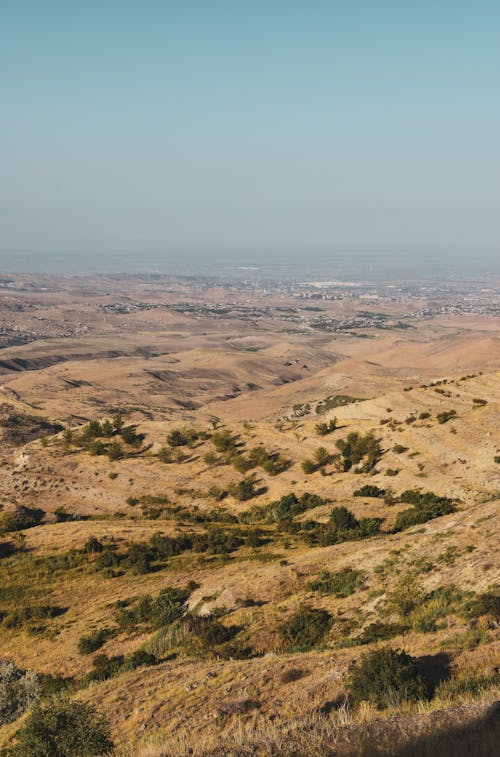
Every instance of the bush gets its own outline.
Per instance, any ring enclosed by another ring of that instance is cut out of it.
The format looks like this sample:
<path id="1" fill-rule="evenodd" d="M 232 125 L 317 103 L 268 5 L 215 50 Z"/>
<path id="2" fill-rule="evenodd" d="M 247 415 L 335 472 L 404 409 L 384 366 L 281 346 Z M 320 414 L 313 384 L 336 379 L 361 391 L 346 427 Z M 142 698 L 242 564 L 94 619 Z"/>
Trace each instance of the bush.
<path id="1" fill-rule="evenodd" d="M 91 536 L 86 542 L 84 546 L 84 551 L 89 554 L 97 553 L 101 553 L 104 548 L 102 543 L 95 537 Z"/>
<path id="2" fill-rule="evenodd" d="M 218 432 L 214 433 L 211 440 L 217 451 L 227 453 L 232 452 L 236 449 L 237 445 L 237 437 L 233 436 L 229 430 L 225 430 Z"/>
<path id="3" fill-rule="evenodd" d="M 287 469 L 290 465 L 291 461 L 285 458 L 279 453 L 269 453 L 263 444 L 250 449 L 247 460 L 251 467 L 258 466 L 262 468 L 271 475 L 277 475 Z"/>
<path id="4" fill-rule="evenodd" d="M 0 726 L 14 721 L 30 708 L 41 697 L 41 688 L 39 676 L 33 671 L 20 670 L 12 661 L 0 661 Z"/>
<path id="5" fill-rule="evenodd" d="M 14 757 L 88 757 L 109 754 L 114 746 L 110 738 L 110 730 L 106 719 L 91 705 L 82 702 L 66 700 L 53 700 L 43 706 L 36 706 L 27 719 L 23 727 L 16 735 L 16 744 L 11 753 Z"/>
<path id="6" fill-rule="evenodd" d="M 184 429 L 178 428 L 172 430 L 167 437 L 167 442 L 170 447 L 176 447 L 188 445 L 193 443 L 197 438 L 197 433 L 192 429 Z"/>
<path id="7" fill-rule="evenodd" d="M 110 461 L 115 461 L 121 459 L 124 455 L 124 451 L 122 445 L 118 442 L 114 441 L 107 448 L 107 454 Z"/>
<path id="8" fill-rule="evenodd" d="M 417 669 L 416 660 L 405 652 L 387 647 L 380 649 L 374 650 L 363 655 L 353 668 L 349 682 L 349 692 L 354 701 L 367 700 L 381 709 L 391 706 L 397 706 L 406 701 L 426 698 L 428 693 L 426 684 Z"/>
<path id="9" fill-rule="evenodd" d="M 110 549 L 104 549 L 98 556 L 96 561 L 96 565 L 99 569 L 106 568 L 110 568 L 118 566 L 120 562 L 118 555 Z"/>
<path id="10" fill-rule="evenodd" d="M 337 531 L 346 531 L 354 529 L 358 527 L 359 523 L 352 512 L 348 510 L 345 506 L 337 506 L 331 510 L 329 522 Z"/>
<path id="11" fill-rule="evenodd" d="M 234 629 L 224 626 L 220 621 L 210 618 L 205 622 L 200 624 L 195 633 L 202 643 L 205 648 L 211 648 L 223 644 L 231 639 L 234 635 Z"/>
<path id="12" fill-rule="evenodd" d="M 296 612 L 285 622 L 279 626 L 278 630 L 288 651 L 306 651 L 320 644 L 330 629 L 332 621 L 330 614 L 325 610 L 305 607 Z"/>
<path id="13" fill-rule="evenodd" d="M 174 462 L 174 456 L 172 451 L 169 447 L 163 446 L 158 450 L 157 456 L 160 461 L 161 462 L 166 464 Z"/>
<path id="14" fill-rule="evenodd" d="M 88 445 L 88 450 L 92 455 L 99 456 L 106 454 L 107 449 L 107 445 L 99 439 L 95 439 Z"/>
<path id="15" fill-rule="evenodd" d="M 305 458 L 301 464 L 302 469 L 305 474 L 309 475 L 315 472 L 319 469 L 318 468 L 314 461 L 308 458 Z"/>
<path id="16" fill-rule="evenodd" d="M 444 424 L 454 417 L 456 417 L 457 413 L 456 410 L 452 409 L 450 410 L 441 412 L 436 415 L 436 419 L 437 419 L 439 424 Z"/>
<path id="17" fill-rule="evenodd" d="M 356 432 L 351 432 L 346 439 L 341 439 L 336 442 L 336 446 L 340 450 L 342 457 L 342 469 L 346 471 L 350 470 L 352 466 L 364 461 L 362 466 L 354 471 L 358 473 L 371 471 L 382 456 L 382 450 L 378 441 L 371 433 L 363 436 Z"/>
<path id="18" fill-rule="evenodd" d="M 81 637 L 78 642 L 77 648 L 79 653 L 85 655 L 93 653 L 103 646 L 103 645 L 110 637 L 114 635 L 114 630 L 107 628 L 101 628 Z"/>
<path id="19" fill-rule="evenodd" d="M 446 497 L 441 497 L 432 492 L 422 493 L 415 489 L 403 492 L 400 498 L 402 502 L 410 503 L 415 506 L 397 514 L 395 525 L 395 531 L 401 531 L 414 525 L 426 522 L 435 518 L 455 512 L 456 508 L 452 500 Z"/>
<path id="20" fill-rule="evenodd" d="M 132 655 L 126 660 L 125 667 L 129 669 L 135 669 L 142 666 L 150 666 L 155 665 L 159 662 L 155 655 L 141 649 L 140 649 L 133 652 Z"/>
<path id="21" fill-rule="evenodd" d="M 325 594 L 333 594 L 338 597 L 346 597 L 353 593 L 362 586 L 366 579 L 366 575 L 360 571 L 347 567 L 340 571 L 333 573 L 326 571 L 322 571 L 317 578 L 309 583 L 309 588 L 313 591 L 318 591 Z"/>
<path id="22" fill-rule="evenodd" d="M 229 491 L 238 501 L 247 501 L 258 495 L 258 492 L 256 488 L 256 480 L 251 476 L 243 479 L 237 483 L 230 485 Z"/>
<path id="23" fill-rule="evenodd" d="M 353 496 L 364 497 L 382 498 L 386 495 L 386 490 L 379 488 L 378 486 L 366 484 L 353 492 Z"/>
<path id="24" fill-rule="evenodd" d="M 435 691 L 435 696 L 441 700 L 454 702 L 464 697 L 478 697 L 485 691 L 492 687 L 497 687 L 500 683 L 500 674 L 497 669 L 489 673 L 482 673 L 478 671 L 470 673 L 465 672 L 451 678 L 438 684 Z"/>
<path id="25" fill-rule="evenodd" d="M 186 603 L 195 585 L 190 583 L 187 587 L 178 589 L 171 587 L 164 589 L 155 597 L 148 595 L 144 595 L 137 600 L 133 606 L 129 608 L 121 606 L 117 608 L 116 621 L 120 629 L 130 631 L 141 625 L 154 629 L 163 628 L 182 616 L 186 611 Z"/>
<path id="26" fill-rule="evenodd" d="M 24 606 L 13 611 L 4 618 L 3 623 L 7 628 L 22 628 L 31 634 L 43 633 L 46 629 L 46 621 L 62 614 L 65 610 L 56 606 L 45 605 L 41 606 Z"/>
<path id="27" fill-rule="evenodd" d="M 141 443 L 144 438 L 144 434 L 137 434 L 135 426 L 128 426 L 121 428 L 120 433 L 123 440 L 126 444 L 135 447 L 139 447 Z"/>
<path id="28" fill-rule="evenodd" d="M 147 545 L 138 543 L 130 545 L 125 562 L 127 567 L 131 568 L 134 573 L 139 574 L 145 574 L 151 571 L 150 558 Z"/>
<path id="29" fill-rule="evenodd" d="M 317 434 L 321 436 L 328 435 L 336 430 L 337 426 L 337 419 L 333 418 L 328 422 L 323 422 L 316 424 L 315 429 Z"/>
<path id="30" fill-rule="evenodd" d="M 369 644 L 381 641 L 385 641 L 401 634 L 406 630 L 406 627 L 400 624 L 392 623 L 384 623 L 379 621 L 375 621 L 367 626 L 358 636 L 348 642 L 345 646 L 355 646 Z"/>

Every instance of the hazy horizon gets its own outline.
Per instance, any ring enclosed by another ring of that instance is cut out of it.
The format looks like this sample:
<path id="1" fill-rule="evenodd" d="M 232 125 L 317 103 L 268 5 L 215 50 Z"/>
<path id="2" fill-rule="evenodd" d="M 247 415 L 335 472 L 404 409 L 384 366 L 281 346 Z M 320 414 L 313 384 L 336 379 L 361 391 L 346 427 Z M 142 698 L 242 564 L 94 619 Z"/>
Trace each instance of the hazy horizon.
<path id="1" fill-rule="evenodd" d="M 0 54 L 3 107 L 0 201 L 0 261 L 3 269 L 26 255 L 39 268 L 52 256 L 122 257 L 123 266 L 139 257 L 197 261 L 204 266 L 233 254 L 236 266 L 249 255 L 279 264 L 283 255 L 320 257 L 346 248 L 362 258 L 365 250 L 434 250 L 446 256 L 449 250 L 492 250 L 492 257 L 500 254 L 500 90 L 498 86 L 500 5 L 491 1 L 423 3 L 261 2 L 119 2 L 74 4 L 29 1 L 3 4 L 0 14 Z"/>
<path id="2" fill-rule="evenodd" d="M 210 279 L 239 279 L 334 280 L 370 283 L 413 282 L 422 281 L 445 282 L 478 281 L 497 285 L 500 280 L 500 258 L 495 250 L 398 250 L 372 250 L 270 251 L 266 253 L 223 251 L 211 251 L 210 256 L 194 252 L 145 254 L 139 251 L 135 253 L 111 252 L 104 254 L 97 252 L 84 255 L 66 254 L 0 254 L 0 274 L 94 275 L 119 274 L 153 274 L 177 276 L 194 276 Z"/>

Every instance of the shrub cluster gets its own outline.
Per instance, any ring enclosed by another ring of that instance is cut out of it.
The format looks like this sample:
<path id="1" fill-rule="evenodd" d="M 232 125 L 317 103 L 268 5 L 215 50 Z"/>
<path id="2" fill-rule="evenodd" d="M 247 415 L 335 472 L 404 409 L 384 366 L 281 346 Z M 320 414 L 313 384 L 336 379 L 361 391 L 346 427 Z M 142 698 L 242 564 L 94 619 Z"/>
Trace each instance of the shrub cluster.
<path id="1" fill-rule="evenodd" d="M 307 537 L 310 543 L 326 546 L 349 540 L 353 540 L 365 538 L 372 536 L 378 533 L 380 529 L 381 518 L 362 518 L 358 520 L 351 511 L 344 506 L 337 506 L 332 509 L 329 520 L 326 524 L 311 522 L 305 523 L 303 527 L 307 529 Z"/>
<path id="2" fill-rule="evenodd" d="M 309 583 L 309 588 L 313 591 L 317 591 L 326 594 L 333 594 L 338 597 L 346 597 L 352 594 L 363 585 L 366 580 L 366 574 L 358 570 L 348 567 L 334 573 L 326 571 L 322 571 L 317 578 Z"/>
<path id="3" fill-rule="evenodd" d="M 372 433 L 363 436 L 356 432 L 351 432 L 346 439 L 341 439 L 336 442 L 336 446 L 340 450 L 341 456 L 341 470 L 348 471 L 355 465 L 360 466 L 354 469 L 354 473 L 363 473 L 370 472 L 375 466 L 382 456 L 382 450 L 379 442 Z"/>
<path id="4" fill-rule="evenodd" d="M 432 492 L 421 492 L 416 489 L 404 491 L 399 498 L 401 502 L 412 504 L 414 506 L 399 513 L 396 518 L 395 527 L 395 531 L 401 531 L 414 525 L 426 522 L 435 518 L 455 512 L 456 508 L 453 502 L 450 498 L 440 496 Z"/>
<path id="5" fill-rule="evenodd" d="M 16 734 L 15 746 L 6 751 L 6 757 L 88 757 L 109 754 L 115 745 L 111 742 L 109 726 L 105 718 L 91 705 L 82 702 L 59 699 L 35 707 L 20 730 Z"/>
<path id="6" fill-rule="evenodd" d="M 321 422 L 316 424 L 315 429 L 317 434 L 321 436 L 325 436 L 332 433 L 336 430 L 337 426 L 337 418 L 333 418 L 326 422 Z"/>
<path id="7" fill-rule="evenodd" d="M 364 497 L 382 498 L 386 495 L 386 490 L 378 487 L 379 486 L 366 484 L 353 492 L 353 496 Z"/>
<path id="8" fill-rule="evenodd" d="M 279 625 L 278 629 L 284 645 L 287 651 L 306 651 L 321 644 L 331 627 L 332 619 L 330 615 L 326 610 L 313 608 L 306 606 L 299 610 L 289 617 L 286 621 Z"/>
<path id="9" fill-rule="evenodd" d="M 135 630 L 139 625 L 149 629 L 157 629 L 168 625 L 185 613 L 187 600 L 196 586 L 193 582 L 183 588 L 168 587 L 155 596 L 149 595 L 144 595 L 140 597 L 132 604 L 122 601 L 117 604 L 115 619 L 120 630 L 125 631 Z"/>

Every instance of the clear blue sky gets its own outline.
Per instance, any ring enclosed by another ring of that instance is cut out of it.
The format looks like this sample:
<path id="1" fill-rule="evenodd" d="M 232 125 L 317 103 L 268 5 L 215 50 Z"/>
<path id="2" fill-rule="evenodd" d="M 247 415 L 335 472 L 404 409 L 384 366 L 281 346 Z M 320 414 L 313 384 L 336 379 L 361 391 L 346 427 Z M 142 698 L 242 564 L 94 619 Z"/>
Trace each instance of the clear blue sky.
<path id="1" fill-rule="evenodd" d="M 484 0 L 281 0 L 99 0 L 2 0 L 0 7 L 0 251 L 48 252 L 195 251 L 209 255 L 216 250 L 256 251 L 396 247 L 500 247 L 500 2 Z"/>

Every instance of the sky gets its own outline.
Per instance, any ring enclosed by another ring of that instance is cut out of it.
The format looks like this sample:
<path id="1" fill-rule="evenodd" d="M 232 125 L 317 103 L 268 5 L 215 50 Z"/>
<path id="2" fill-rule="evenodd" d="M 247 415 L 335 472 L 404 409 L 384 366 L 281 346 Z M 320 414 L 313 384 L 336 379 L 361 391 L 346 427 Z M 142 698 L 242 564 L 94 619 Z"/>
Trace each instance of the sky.
<path id="1" fill-rule="evenodd" d="M 449 249 L 500 249 L 500 3 L 496 0 L 199 0 L 63 0 L 0 0 L 0 254 L 140 253 L 196 254 L 208 260 L 219 251 L 270 256 L 275 252 L 303 255 L 315 250 Z"/>

